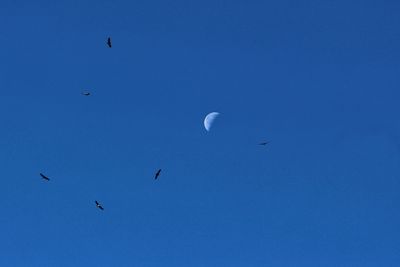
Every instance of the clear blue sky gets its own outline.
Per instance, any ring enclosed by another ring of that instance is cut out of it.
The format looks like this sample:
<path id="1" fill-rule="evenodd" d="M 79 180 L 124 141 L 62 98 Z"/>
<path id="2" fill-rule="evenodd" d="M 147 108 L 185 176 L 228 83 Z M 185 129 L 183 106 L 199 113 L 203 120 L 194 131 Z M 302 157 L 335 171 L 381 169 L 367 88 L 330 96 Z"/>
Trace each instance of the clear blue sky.
<path id="1" fill-rule="evenodd" d="M 2 0 L 0 4 L 0 171 L 0 266 L 26 266 L 275 266 L 280 267 L 309 266 L 399 266 L 400 262 L 400 104 L 400 1 L 222 1 L 218 0 L 186 1 L 141 0 L 137 1 L 20 1 Z M 222 113 L 209 133 L 202 125 L 204 116 L 213 110 Z M 39 178 L 40 171 L 52 178 L 48 184 Z M 104 206 L 105 212 L 96 209 L 94 202 L 97 198 Z M 152 176 L 159 167 L 163 169 L 157 182 Z M 109 49 L 105 43 L 108 36 L 112 36 L 113 48 Z M 272 140 L 268 147 L 260 147 L 258 142 Z M 92 91 L 91 97 L 81 96 L 83 90 Z"/>

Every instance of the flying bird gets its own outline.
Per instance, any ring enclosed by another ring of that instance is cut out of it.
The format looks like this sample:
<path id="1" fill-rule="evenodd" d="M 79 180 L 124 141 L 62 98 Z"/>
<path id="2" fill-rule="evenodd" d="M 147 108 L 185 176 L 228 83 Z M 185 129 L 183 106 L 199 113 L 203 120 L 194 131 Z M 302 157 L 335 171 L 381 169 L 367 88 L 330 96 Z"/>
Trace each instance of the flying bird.
<path id="1" fill-rule="evenodd" d="M 96 200 L 95 199 L 95 203 L 98 209 L 99 208 L 100 210 L 104 210 L 104 209 L 100 203 Z"/>
<path id="2" fill-rule="evenodd" d="M 86 91 L 81 93 L 83 94 L 82 95 L 86 96 L 90 96 L 91 93 Z"/>
<path id="3" fill-rule="evenodd" d="M 155 175 L 155 179 L 157 179 L 159 177 L 161 170 L 160 168 L 156 173 Z"/>
<path id="4" fill-rule="evenodd" d="M 269 141 L 265 141 L 267 142 L 263 142 L 259 143 L 259 145 L 263 145 L 264 146 L 268 144 L 269 143 L 271 142 Z"/>
<path id="5" fill-rule="evenodd" d="M 51 180 L 46 176 L 44 174 L 40 173 L 40 175 L 42 178 L 43 179 L 47 181 Z"/>
<path id="6" fill-rule="evenodd" d="M 108 47 L 111 48 L 112 46 L 111 39 L 112 38 L 108 37 L 107 42 Z"/>

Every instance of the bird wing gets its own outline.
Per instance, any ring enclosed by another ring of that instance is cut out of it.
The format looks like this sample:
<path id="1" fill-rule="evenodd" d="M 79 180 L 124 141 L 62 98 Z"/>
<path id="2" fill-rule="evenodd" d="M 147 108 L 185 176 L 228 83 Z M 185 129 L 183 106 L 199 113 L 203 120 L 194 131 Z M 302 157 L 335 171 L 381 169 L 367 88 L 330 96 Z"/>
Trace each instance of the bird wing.
<path id="1" fill-rule="evenodd" d="M 50 180 L 50 179 L 41 173 L 40 174 L 40 175 L 43 179 Z"/>

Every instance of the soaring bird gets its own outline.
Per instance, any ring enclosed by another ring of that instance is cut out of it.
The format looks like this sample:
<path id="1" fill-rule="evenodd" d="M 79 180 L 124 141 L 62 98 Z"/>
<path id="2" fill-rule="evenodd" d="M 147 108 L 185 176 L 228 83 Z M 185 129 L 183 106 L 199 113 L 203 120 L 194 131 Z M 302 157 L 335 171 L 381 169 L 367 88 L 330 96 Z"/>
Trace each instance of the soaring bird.
<path id="1" fill-rule="evenodd" d="M 82 95 L 86 96 L 90 96 L 91 93 L 87 91 L 83 91 L 85 92 L 82 92 Z"/>
<path id="2" fill-rule="evenodd" d="M 157 179 L 159 177 L 161 170 L 160 168 L 156 173 L 155 175 L 155 179 Z"/>
<path id="3" fill-rule="evenodd" d="M 108 37 L 107 42 L 108 47 L 111 48 L 112 46 L 111 39 L 112 38 Z"/>
<path id="4" fill-rule="evenodd" d="M 42 178 L 43 179 L 47 181 L 51 180 L 46 176 L 44 174 L 40 173 L 40 175 Z"/>
<path id="5" fill-rule="evenodd" d="M 98 209 L 99 208 L 100 210 L 104 210 L 104 209 L 100 203 L 96 200 L 95 199 L 95 203 Z"/>
<path id="6" fill-rule="evenodd" d="M 265 141 L 267 142 L 263 142 L 259 143 L 259 145 L 263 145 L 264 146 L 268 144 L 269 143 L 271 142 L 269 141 Z"/>

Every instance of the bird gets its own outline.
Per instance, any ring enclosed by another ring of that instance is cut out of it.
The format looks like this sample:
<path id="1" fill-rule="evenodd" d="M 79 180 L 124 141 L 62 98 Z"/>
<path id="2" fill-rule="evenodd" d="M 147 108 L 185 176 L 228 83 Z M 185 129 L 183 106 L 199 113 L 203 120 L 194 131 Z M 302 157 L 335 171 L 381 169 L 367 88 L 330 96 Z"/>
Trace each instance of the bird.
<path id="1" fill-rule="evenodd" d="M 90 96 L 91 93 L 86 91 L 81 93 L 83 94 L 82 95 L 86 96 Z"/>
<path id="2" fill-rule="evenodd" d="M 160 168 L 156 173 L 155 175 L 155 179 L 157 179 L 159 177 L 161 170 Z"/>
<path id="3" fill-rule="evenodd" d="M 263 142 L 259 143 L 259 145 L 263 145 L 264 146 L 268 144 L 269 143 L 271 142 L 269 141 L 265 141 L 267 142 Z"/>
<path id="4" fill-rule="evenodd" d="M 40 175 L 42 178 L 43 179 L 47 181 L 51 180 L 46 176 L 44 174 L 40 173 Z"/>
<path id="5" fill-rule="evenodd" d="M 112 38 L 108 37 L 107 42 L 108 47 L 111 48 L 112 46 L 111 39 Z"/>
<path id="6" fill-rule="evenodd" d="M 95 203 L 98 209 L 99 208 L 100 210 L 104 210 L 104 209 L 100 203 L 96 200 L 95 199 Z"/>

